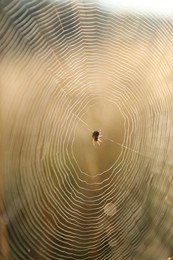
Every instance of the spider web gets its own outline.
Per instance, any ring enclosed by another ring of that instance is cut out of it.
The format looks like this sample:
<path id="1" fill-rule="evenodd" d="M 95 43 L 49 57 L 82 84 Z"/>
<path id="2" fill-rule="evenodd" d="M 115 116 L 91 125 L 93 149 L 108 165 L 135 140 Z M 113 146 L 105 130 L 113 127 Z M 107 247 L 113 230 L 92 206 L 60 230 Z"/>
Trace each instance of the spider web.
<path id="1" fill-rule="evenodd" d="M 13 0 L 0 2 L 0 37 L 1 126 L 1 205 L 0 226 L 2 259 L 159 259 L 166 259 L 173 254 L 172 244 L 173 238 L 172 221 L 173 211 L 172 206 L 173 196 L 172 187 L 173 183 L 172 169 L 173 136 L 172 77 L 173 55 L 172 27 L 172 18 L 140 13 L 106 9 L 101 1 L 21 1 Z M 92 133 L 95 129 L 100 132 L 102 144 L 93 146 Z"/>

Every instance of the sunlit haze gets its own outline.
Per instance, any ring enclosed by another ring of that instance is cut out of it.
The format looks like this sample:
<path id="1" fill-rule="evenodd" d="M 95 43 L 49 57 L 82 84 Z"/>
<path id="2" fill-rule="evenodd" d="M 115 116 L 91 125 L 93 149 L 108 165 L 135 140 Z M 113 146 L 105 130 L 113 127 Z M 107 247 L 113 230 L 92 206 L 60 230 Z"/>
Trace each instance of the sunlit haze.
<path id="1" fill-rule="evenodd" d="M 165 0 L 167 1 L 159 0 L 154 0 L 150 1 L 148 0 L 144 1 L 134 0 L 122 0 L 124 1 L 116 0 L 101 0 L 99 1 L 106 5 L 108 6 L 106 7 L 117 8 L 123 10 L 131 11 L 131 10 L 135 11 L 151 13 L 155 13 L 168 15 L 173 14 L 173 1 Z"/>

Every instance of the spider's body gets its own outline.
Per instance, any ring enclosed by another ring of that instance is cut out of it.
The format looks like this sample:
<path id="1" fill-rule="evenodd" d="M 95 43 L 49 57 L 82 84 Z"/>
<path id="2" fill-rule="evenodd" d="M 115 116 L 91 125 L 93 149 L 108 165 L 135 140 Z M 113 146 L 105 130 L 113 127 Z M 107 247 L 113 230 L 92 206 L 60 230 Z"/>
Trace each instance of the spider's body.
<path id="1" fill-rule="evenodd" d="M 100 141 L 101 133 L 102 132 L 98 133 L 100 132 L 96 130 L 92 133 L 93 143 L 94 146 L 96 142 L 97 143 L 100 145 L 100 143 L 102 143 L 101 139 Z"/>
<path id="2" fill-rule="evenodd" d="M 97 130 L 92 133 L 92 137 L 95 142 L 97 142 L 99 137 L 99 132 Z"/>

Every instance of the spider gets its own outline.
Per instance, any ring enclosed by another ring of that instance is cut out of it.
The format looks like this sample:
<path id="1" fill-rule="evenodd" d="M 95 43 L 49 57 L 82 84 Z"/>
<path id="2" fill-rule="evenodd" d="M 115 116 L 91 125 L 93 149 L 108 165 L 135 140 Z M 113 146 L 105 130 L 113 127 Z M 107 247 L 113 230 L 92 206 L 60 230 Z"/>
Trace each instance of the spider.
<path id="1" fill-rule="evenodd" d="M 96 142 L 99 146 L 101 142 L 102 143 L 101 139 L 100 138 L 102 137 L 101 132 L 101 130 L 99 134 L 99 131 L 95 130 L 92 134 L 93 141 L 93 145 L 95 145 Z"/>

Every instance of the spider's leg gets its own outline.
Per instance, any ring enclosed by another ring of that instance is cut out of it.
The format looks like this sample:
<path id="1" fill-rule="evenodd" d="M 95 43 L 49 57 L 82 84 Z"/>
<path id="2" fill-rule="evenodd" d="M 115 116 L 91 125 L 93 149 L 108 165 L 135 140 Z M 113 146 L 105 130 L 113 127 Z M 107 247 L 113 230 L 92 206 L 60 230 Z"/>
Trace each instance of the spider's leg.
<path id="1" fill-rule="evenodd" d="M 98 142 L 103 143 L 101 139 L 99 137 Z"/>
<path id="2" fill-rule="evenodd" d="M 93 146 L 95 146 L 95 142 L 93 138 Z"/>
<path id="3" fill-rule="evenodd" d="M 101 133 L 101 128 L 99 134 L 99 140 L 103 135 Z"/>

